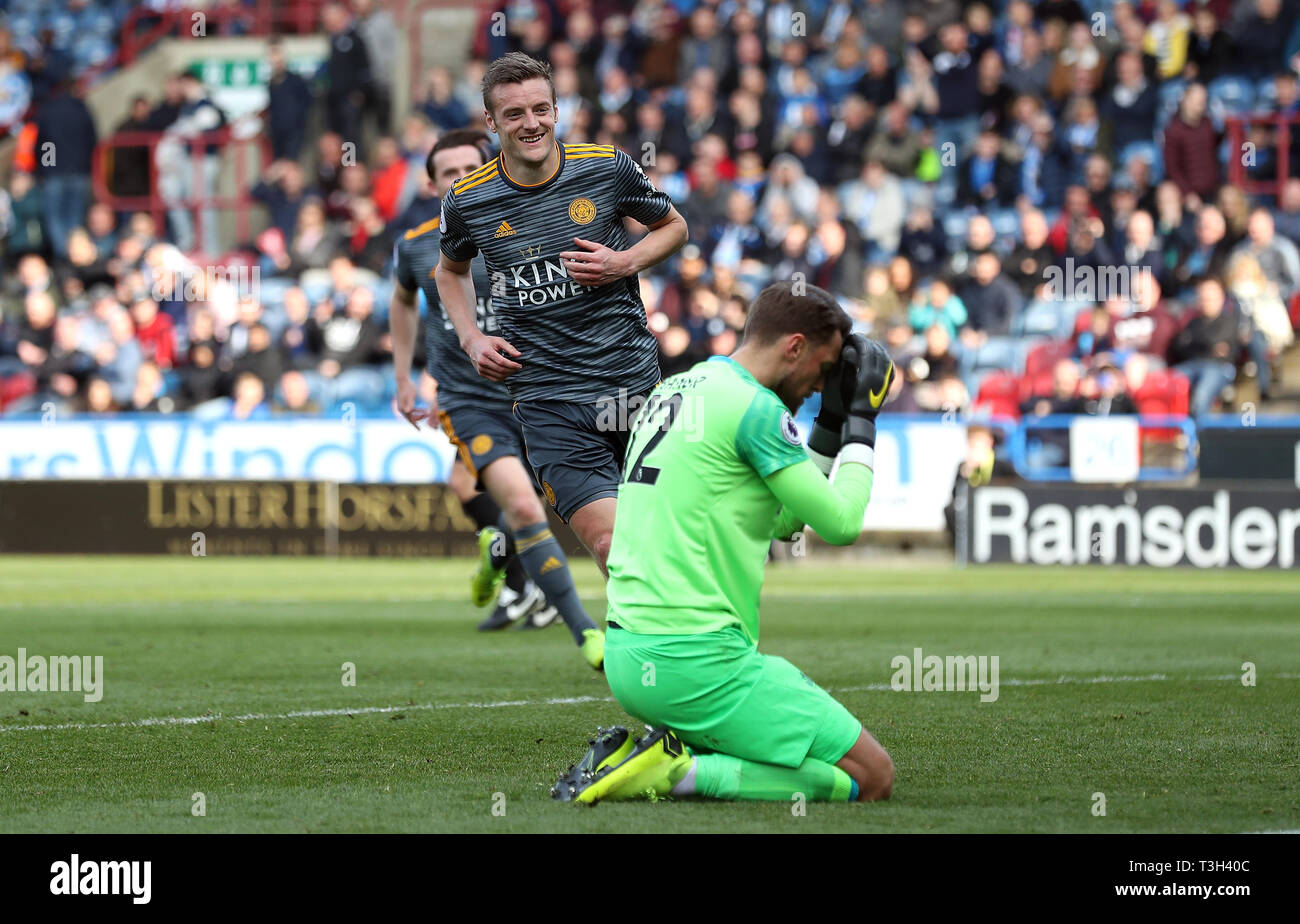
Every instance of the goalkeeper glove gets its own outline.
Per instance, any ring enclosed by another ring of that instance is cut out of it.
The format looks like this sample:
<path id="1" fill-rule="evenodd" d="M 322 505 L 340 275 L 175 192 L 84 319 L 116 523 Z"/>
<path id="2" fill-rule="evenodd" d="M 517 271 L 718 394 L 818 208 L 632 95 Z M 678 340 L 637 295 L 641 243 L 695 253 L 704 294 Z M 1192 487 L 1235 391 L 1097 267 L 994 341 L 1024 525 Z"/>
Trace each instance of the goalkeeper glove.
<path id="1" fill-rule="evenodd" d="M 895 367 L 886 350 L 879 342 L 869 339 L 860 334 L 852 334 L 842 353 L 842 362 L 854 372 L 853 379 L 845 384 L 849 394 L 846 404 L 847 418 L 842 439 L 844 443 L 858 442 L 873 448 L 876 434 L 875 418 L 886 401 L 895 372 Z"/>
<path id="2" fill-rule="evenodd" d="M 813 423 L 808 443 L 809 450 L 831 462 L 842 446 L 842 432 L 847 413 L 847 403 L 853 392 L 856 370 L 848 367 L 842 359 L 837 361 L 832 369 L 827 373 L 822 390 L 821 408 Z"/>

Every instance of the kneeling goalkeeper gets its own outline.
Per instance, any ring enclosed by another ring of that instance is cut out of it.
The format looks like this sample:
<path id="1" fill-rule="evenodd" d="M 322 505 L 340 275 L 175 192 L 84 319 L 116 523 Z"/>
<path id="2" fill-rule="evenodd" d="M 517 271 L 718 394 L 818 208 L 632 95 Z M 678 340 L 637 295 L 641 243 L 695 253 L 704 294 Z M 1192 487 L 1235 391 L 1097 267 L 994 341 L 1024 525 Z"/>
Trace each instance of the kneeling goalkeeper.
<path id="1" fill-rule="evenodd" d="M 763 290 L 751 307 L 741 344 L 731 357 L 716 356 L 660 383 L 637 420 L 627 451 L 609 560 L 606 678 L 622 708 L 653 728 L 639 743 L 616 741 L 600 761 L 583 761 L 589 772 L 556 796 L 581 802 L 669 795 L 788 801 L 796 791 L 810 800 L 844 801 L 888 799 L 893 781 L 892 759 L 851 713 L 785 659 L 758 653 L 760 589 L 770 539 L 787 539 L 806 524 L 831 544 L 850 545 L 859 535 L 872 484 L 876 418 L 895 370 L 883 346 L 851 332 L 850 321 L 831 296 L 819 288 L 778 283 Z M 812 392 L 823 391 L 823 404 L 806 451 L 791 415 Z M 840 464 L 833 482 L 827 479 L 837 453 Z"/>

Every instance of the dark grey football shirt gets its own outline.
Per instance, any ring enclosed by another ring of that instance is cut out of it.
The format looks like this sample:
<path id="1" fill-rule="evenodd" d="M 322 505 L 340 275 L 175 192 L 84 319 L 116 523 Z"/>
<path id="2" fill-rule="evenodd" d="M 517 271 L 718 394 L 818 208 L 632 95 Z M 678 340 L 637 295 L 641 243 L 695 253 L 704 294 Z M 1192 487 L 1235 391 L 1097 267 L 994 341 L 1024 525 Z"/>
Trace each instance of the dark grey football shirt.
<path id="1" fill-rule="evenodd" d="M 423 290 L 427 300 L 426 337 L 427 370 L 439 383 L 439 407 L 448 411 L 469 405 L 481 407 L 485 405 L 510 411 L 511 399 L 505 387 L 480 376 L 462 348 L 452 324 L 442 308 L 433 273 L 440 259 L 440 219 L 435 218 L 407 232 L 396 242 L 395 277 L 398 283 L 409 291 Z M 477 320 L 480 330 L 491 335 L 498 335 L 497 323 L 491 307 L 489 279 L 483 258 L 472 260 L 471 269 L 477 301 Z"/>
<path id="2" fill-rule="evenodd" d="M 647 325 L 636 276 L 599 287 L 585 287 L 571 280 L 558 254 L 577 249 L 575 237 L 623 250 L 629 245 L 623 219 L 626 215 L 646 225 L 661 221 L 672 207 L 668 196 L 654 188 L 635 161 L 610 145 L 564 144 L 556 173 L 540 184 L 525 187 L 508 177 L 502 155 L 456 183 L 442 204 L 441 251 L 454 261 L 466 261 L 481 253 L 486 259 L 492 303 L 502 336 L 521 352 L 521 369 L 504 381 L 514 399 L 589 403 L 617 397 L 620 388 L 631 394 L 647 391 L 659 381 L 656 342 Z"/>

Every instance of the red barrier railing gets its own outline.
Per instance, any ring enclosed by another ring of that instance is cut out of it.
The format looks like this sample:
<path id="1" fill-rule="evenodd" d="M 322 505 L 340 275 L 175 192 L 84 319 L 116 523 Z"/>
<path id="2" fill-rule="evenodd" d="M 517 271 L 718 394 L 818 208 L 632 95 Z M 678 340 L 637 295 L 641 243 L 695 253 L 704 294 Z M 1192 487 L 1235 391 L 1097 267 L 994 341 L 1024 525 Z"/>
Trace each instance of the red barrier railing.
<path id="1" fill-rule="evenodd" d="M 1274 114 L 1256 114 L 1230 117 L 1224 121 L 1229 141 L 1228 174 L 1229 183 L 1239 188 L 1248 195 L 1265 195 L 1278 196 L 1290 177 L 1289 168 L 1292 126 L 1300 122 L 1300 116 L 1285 116 Z M 1269 180 L 1257 180 L 1250 177 L 1250 167 L 1243 162 L 1244 144 L 1248 126 L 1272 127 L 1275 131 L 1275 145 L 1276 178 Z"/>
<path id="2" fill-rule="evenodd" d="M 196 252 L 206 254 L 216 253 L 216 242 L 204 240 L 204 224 L 200 213 L 209 210 L 234 210 L 237 240 L 247 240 L 250 235 L 250 206 L 254 201 L 249 194 L 250 177 L 256 177 L 272 160 L 270 144 L 264 132 L 248 138 L 235 137 L 230 126 L 188 139 L 161 132 L 118 132 L 98 144 L 93 154 L 91 178 L 95 201 L 106 203 L 116 211 L 142 211 L 150 213 L 161 231 L 168 210 L 183 208 L 193 214 Z M 194 171 L 191 189 L 201 190 L 203 183 L 203 155 L 208 146 L 218 146 L 217 156 L 224 161 L 233 156 L 235 195 L 206 197 L 195 195 L 179 200 L 167 200 L 158 191 L 157 147 L 164 139 L 177 141 L 190 149 L 190 168 Z M 110 163 L 109 151 L 123 148 L 148 149 L 148 196 L 118 196 L 110 187 L 107 168 Z M 258 169 L 250 170 L 246 154 L 251 147 L 259 154 Z"/>
<path id="3" fill-rule="evenodd" d="M 244 26 L 244 35 L 261 36 L 276 34 L 312 34 L 320 30 L 319 10 L 325 0 L 257 0 L 252 7 L 204 9 L 199 7 L 157 11 L 144 6 L 134 6 L 125 18 L 116 52 L 106 61 L 82 74 L 80 81 L 83 88 L 94 83 L 98 77 L 111 70 L 127 66 L 161 39 L 170 37 L 187 40 L 222 34 L 225 26 L 235 22 Z M 196 14 L 202 14 L 203 30 L 196 30 Z"/>

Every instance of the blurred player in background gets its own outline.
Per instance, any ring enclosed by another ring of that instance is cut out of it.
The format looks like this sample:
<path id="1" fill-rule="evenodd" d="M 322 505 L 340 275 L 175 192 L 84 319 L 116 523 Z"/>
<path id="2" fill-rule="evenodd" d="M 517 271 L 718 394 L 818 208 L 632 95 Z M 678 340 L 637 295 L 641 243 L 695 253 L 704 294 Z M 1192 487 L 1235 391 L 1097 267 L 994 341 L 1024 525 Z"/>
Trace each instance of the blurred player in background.
<path id="1" fill-rule="evenodd" d="M 873 481 L 875 419 L 886 398 L 895 369 L 883 345 L 851 333 L 851 321 L 828 292 L 809 285 L 798 295 L 790 282 L 764 288 L 751 307 L 741 345 L 731 357 L 716 356 L 666 380 L 653 391 L 630 439 L 609 566 L 606 676 L 619 705 L 653 729 L 633 746 L 624 729 L 602 730 L 587 757 L 555 786 L 554 797 L 583 803 L 669 795 L 788 802 L 796 792 L 815 802 L 888 799 L 894 767 L 886 751 L 849 711 L 785 659 L 758 653 L 759 599 L 769 544 L 809 526 L 830 544 L 850 545 L 860 533 Z M 805 398 L 820 390 L 824 399 L 806 451 L 792 417 Z M 827 480 L 838 455 L 836 479 Z"/>
<path id="2" fill-rule="evenodd" d="M 542 592 L 571 628 L 588 664 L 599 670 L 603 656 L 603 638 L 583 609 L 558 546 L 551 552 L 536 538 L 549 533 L 545 513 L 536 494 L 536 483 L 522 462 L 523 440 L 504 388 L 477 375 L 459 347 L 458 340 L 441 309 L 432 273 L 439 258 L 440 219 L 435 218 L 407 232 L 396 245 L 395 286 L 391 312 L 398 408 L 414 425 L 434 412 L 415 408 L 416 391 L 410 375 L 417 326 L 416 288 L 423 288 L 428 302 L 428 371 L 439 382 L 437 418 L 457 449 L 462 474 L 452 473 L 459 497 L 469 496 L 469 480 L 487 492 L 470 497 L 465 508 L 480 526 L 480 567 L 472 581 L 472 596 L 477 606 L 489 601 L 504 579 L 509 583 L 497 608 L 480 629 L 498 628 L 522 617 L 548 619 Z M 431 150 L 426 167 L 437 193 L 445 195 L 453 182 L 483 165 L 488 141 L 480 131 L 462 130 L 445 134 Z M 481 281 L 475 324 L 488 332 L 496 328 L 482 260 L 475 265 Z M 523 572 L 533 577 L 525 586 Z"/>
<path id="3" fill-rule="evenodd" d="M 576 533 L 604 571 L 611 536 L 628 420 L 660 378 L 656 342 L 647 327 L 636 274 L 666 259 L 686 241 L 688 228 L 666 194 L 656 190 L 633 159 L 609 145 L 559 143 L 556 137 L 556 96 L 549 65 L 517 52 L 500 57 L 487 68 L 482 85 L 487 125 L 500 139 L 501 155 L 455 185 L 442 202 L 442 259 L 437 270 L 437 287 L 464 349 L 481 376 L 507 385 L 527 443 L 528 457 L 551 505 Z M 500 331 L 497 336 L 474 325 L 475 283 L 470 275 L 472 259 L 481 252 L 486 259 Z M 629 248 L 625 219 L 631 217 L 651 230 Z"/>

